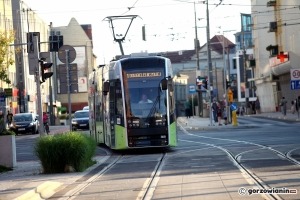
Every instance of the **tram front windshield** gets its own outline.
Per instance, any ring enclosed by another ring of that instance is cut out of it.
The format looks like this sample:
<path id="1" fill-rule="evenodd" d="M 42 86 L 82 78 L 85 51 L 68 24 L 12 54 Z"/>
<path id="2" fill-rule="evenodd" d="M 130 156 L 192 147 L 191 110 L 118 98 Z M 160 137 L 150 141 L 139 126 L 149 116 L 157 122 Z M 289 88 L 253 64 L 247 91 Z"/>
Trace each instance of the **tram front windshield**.
<path id="1" fill-rule="evenodd" d="M 166 92 L 160 89 L 160 80 L 134 80 L 128 81 L 128 89 L 127 87 L 128 94 L 125 99 L 126 103 L 127 117 L 134 117 L 147 119 L 154 118 L 161 118 L 166 115 Z"/>

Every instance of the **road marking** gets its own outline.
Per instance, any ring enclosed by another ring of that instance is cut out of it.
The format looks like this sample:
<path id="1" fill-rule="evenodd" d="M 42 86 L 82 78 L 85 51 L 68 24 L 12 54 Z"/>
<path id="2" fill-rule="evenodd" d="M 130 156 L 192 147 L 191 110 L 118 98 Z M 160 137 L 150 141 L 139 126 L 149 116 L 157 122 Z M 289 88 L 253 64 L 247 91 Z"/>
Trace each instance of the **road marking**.
<path id="1" fill-rule="evenodd" d="M 16 198 L 13 200 L 41 200 L 50 198 L 56 191 L 55 190 L 60 187 L 63 183 L 51 181 L 46 181 L 35 188 Z"/>

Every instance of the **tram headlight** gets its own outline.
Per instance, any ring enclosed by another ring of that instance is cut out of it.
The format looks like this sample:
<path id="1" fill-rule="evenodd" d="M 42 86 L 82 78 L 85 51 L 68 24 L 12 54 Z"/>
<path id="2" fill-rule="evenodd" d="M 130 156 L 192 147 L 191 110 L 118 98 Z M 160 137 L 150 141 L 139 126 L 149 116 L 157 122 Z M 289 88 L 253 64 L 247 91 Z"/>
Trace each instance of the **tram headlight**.
<path id="1" fill-rule="evenodd" d="M 141 127 L 140 126 L 140 121 L 137 119 L 129 119 L 128 122 L 128 127 L 133 128 Z"/>

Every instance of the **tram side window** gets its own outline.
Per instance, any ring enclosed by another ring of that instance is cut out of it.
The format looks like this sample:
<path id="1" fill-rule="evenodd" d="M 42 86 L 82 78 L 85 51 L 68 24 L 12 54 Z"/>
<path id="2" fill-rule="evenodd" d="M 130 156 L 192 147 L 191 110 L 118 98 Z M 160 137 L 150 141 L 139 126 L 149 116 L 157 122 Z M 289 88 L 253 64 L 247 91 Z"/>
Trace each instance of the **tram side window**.
<path id="1" fill-rule="evenodd" d="M 121 90 L 116 90 L 116 114 L 118 115 L 122 115 L 123 117 L 124 111 L 123 106 L 122 95 Z"/>
<path id="2" fill-rule="evenodd" d="M 123 116 L 124 115 L 123 100 L 122 95 L 121 86 L 120 82 L 116 82 L 115 93 L 116 110 L 116 114 L 119 115 Z"/>

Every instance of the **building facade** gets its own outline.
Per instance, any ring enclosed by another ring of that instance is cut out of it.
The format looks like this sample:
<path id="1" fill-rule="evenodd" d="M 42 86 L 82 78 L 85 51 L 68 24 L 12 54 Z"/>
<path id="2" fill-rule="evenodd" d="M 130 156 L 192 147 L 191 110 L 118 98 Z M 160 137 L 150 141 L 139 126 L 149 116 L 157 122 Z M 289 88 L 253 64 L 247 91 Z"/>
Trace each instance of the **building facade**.
<path id="1" fill-rule="evenodd" d="M 291 101 L 296 99 L 300 95 L 300 91 L 297 85 L 292 85 L 292 83 L 296 83 L 291 79 L 291 70 L 295 70 L 299 69 L 300 53 L 300 49 L 299 45 L 300 40 L 299 35 L 300 17 L 299 6 L 299 2 L 294 0 L 251 0 L 252 8 L 253 33 L 254 45 L 254 54 L 256 62 L 256 72 L 255 81 L 257 88 L 257 95 L 260 100 L 262 112 L 268 112 L 280 110 L 279 101 L 284 95 L 288 102 L 288 107 L 291 107 Z"/>
<path id="2" fill-rule="evenodd" d="M 76 53 L 76 56 L 70 64 L 70 88 L 71 102 L 69 102 L 68 92 L 67 68 L 65 63 L 60 60 L 58 55 L 56 55 L 55 64 L 55 76 L 53 77 L 54 81 L 54 93 L 57 94 L 56 99 L 60 102 L 62 106 L 68 109 L 69 107 L 69 103 L 71 104 L 71 112 L 75 112 L 77 110 L 81 110 L 83 107 L 88 105 L 88 76 L 92 73 L 95 66 L 96 56 L 93 54 L 92 29 L 91 25 L 80 25 L 75 18 L 72 18 L 67 26 L 59 27 L 55 27 L 55 26 L 51 28 L 51 35 L 59 35 L 63 36 L 63 43 L 74 48 Z"/>
<path id="3" fill-rule="evenodd" d="M 0 3 L 0 30 L 2 37 L 8 35 L 12 33 L 14 29 L 13 24 L 12 11 L 13 9 L 11 0 L 5 0 Z M 13 112 L 13 108 L 17 105 L 12 103 L 16 100 L 16 95 L 13 95 L 13 91 L 12 87 L 5 82 L 4 81 L 0 81 L 0 105 L 1 113 L 3 114 L 8 110 L 12 110 Z M 7 73 L 9 79 L 12 83 L 12 85 L 16 85 L 16 73 L 15 64 L 11 65 L 7 64 L 5 60 L 1 62 L 1 65 L 6 65 L 5 68 L 7 68 L 8 72 Z M 12 44 L 8 49 L 7 53 L 8 57 L 13 57 L 14 60 L 14 56 L 15 48 Z"/>
<path id="4" fill-rule="evenodd" d="M 12 8 L 13 24 L 13 28 L 15 32 L 15 39 L 14 43 L 15 51 L 15 60 L 16 78 L 13 84 L 13 91 L 12 108 L 13 112 L 37 112 L 36 97 L 36 83 L 35 76 L 29 73 L 29 69 L 32 68 L 34 63 L 29 64 L 28 53 L 27 37 L 27 33 L 32 32 L 39 32 L 39 51 L 41 52 L 48 51 L 48 45 L 49 25 L 44 22 L 29 6 L 22 1 L 17 0 L 11 2 Z M 47 98 L 46 98 L 49 93 L 49 89 L 47 81 L 41 85 L 42 104 L 47 104 Z"/>

